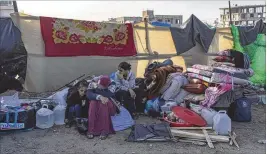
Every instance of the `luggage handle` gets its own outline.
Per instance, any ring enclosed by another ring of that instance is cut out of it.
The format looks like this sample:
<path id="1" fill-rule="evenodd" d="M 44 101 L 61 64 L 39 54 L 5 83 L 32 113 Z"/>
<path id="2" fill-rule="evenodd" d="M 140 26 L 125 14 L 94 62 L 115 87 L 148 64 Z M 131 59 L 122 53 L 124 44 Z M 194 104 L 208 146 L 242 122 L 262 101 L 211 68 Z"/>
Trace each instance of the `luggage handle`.
<path id="1" fill-rule="evenodd" d="M 226 114 L 227 113 L 226 110 L 221 110 L 217 113 L 222 113 Z"/>
<path id="2" fill-rule="evenodd" d="M 43 108 L 47 108 L 48 110 L 48 105 L 47 104 L 43 104 L 42 107 Z"/>

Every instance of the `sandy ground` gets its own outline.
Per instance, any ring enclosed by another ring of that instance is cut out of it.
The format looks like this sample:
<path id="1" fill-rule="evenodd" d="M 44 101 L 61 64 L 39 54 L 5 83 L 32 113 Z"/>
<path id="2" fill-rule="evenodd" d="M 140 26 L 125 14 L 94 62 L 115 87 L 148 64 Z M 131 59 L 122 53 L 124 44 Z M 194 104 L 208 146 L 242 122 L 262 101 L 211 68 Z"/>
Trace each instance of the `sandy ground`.
<path id="1" fill-rule="evenodd" d="M 207 146 L 192 145 L 191 143 L 180 143 L 182 142 L 174 143 L 170 142 L 152 143 L 130 143 L 125 141 L 131 130 L 126 130 L 110 136 L 107 140 L 102 141 L 98 138 L 91 140 L 88 139 L 77 132 L 74 127 L 70 129 L 63 126 L 54 126 L 53 128 L 45 130 L 36 129 L 31 131 L 23 132 L 1 133 L 0 142 L 0 154 L 64 154 L 83 154 L 87 153 L 98 154 L 146 154 L 144 153 L 153 154 L 175 154 L 179 153 L 198 154 L 202 153 L 219 154 L 221 153 L 226 154 L 238 153 L 239 154 L 264 154 L 266 149 L 265 144 L 258 143 L 258 140 L 265 139 L 266 129 L 266 111 L 265 106 L 254 104 L 252 109 L 253 117 L 252 121 L 248 123 L 240 123 L 232 122 L 233 128 L 237 135 L 237 141 L 240 147 L 239 152 L 236 146 L 231 146 L 226 143 L 215 143 L 215 149 L 211 149 Z M 150 123 L 157 122 L 157 120 L 146 117 L 140 117 L 137 121 L 137 123 Z"/>

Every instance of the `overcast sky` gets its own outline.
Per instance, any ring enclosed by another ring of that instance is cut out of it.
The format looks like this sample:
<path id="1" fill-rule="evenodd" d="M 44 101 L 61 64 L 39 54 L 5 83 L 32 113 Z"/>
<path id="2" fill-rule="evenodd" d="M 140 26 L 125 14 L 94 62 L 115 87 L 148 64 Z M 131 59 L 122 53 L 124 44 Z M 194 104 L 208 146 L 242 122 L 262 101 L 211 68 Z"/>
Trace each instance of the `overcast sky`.
<path id="1" fill-rule="evenodd" d="M 106 20 L 111 17 L 130 16 L 142 16 L 142 11 L 148 9 L 153 9 L 155 15 L 184 15 L 184 21 L 192 14 L 194 14 L 201 20 L 205 21 L 214 20 L 219 17 L 219 8 L 228 7 L 228 1 L 163 1 L 112 1 L 17 1 L 19 10 L 31 15 L 57 17 L 78 19 L 100 21 Z M 232 5 L 236 4 L 240 5 L 244 5 L 265 4 L 265 1 L 252 1 L 231 1 Z"/>

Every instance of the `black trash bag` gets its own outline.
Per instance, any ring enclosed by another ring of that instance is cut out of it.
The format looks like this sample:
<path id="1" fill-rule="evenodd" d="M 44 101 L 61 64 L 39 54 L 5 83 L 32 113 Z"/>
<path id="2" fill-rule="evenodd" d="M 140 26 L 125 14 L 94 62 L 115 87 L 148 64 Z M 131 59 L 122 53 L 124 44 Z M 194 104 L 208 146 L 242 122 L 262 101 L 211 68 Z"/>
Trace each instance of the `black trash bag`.
<path id="1" fill-rule="evenodd" d="M 169 124 L 163 123 L 159 123 L 161 124 L 153 124 L 149 125 L 141 124 L 137 124 L 132 127 L 132 130 L 127 140 L 129 142 L 134 142 L 151 141 L 173 141 L 173 137 L 170 130 Z"/>

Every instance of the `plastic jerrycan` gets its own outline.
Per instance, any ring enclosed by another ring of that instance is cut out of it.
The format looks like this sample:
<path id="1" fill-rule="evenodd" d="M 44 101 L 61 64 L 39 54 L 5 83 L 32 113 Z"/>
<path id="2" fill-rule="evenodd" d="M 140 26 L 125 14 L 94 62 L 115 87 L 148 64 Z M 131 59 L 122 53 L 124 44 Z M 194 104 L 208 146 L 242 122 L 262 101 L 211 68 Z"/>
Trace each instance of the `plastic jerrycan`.
<path id="1" fill-rule="evenodd" d="M 201 115 L 206 121 L 208 126 L 211 127 L 213 126 L 213 120 L 214 116 L 218 113 L 216 111 L 210 108 L 203 108 L 201 111 Z"/>
<path id="2" fill-rule="evenodd" d="M 52 110 L 48 109 L 48 105 L 47 104 L 43 104 L 42 108 L 37 111 L 36 116 L 36 126 L 41 129 L 44 129 L 52 127 L 54 124 L 54 112 Z"/>
<path id="3" fill-rule="evenodd" d="M 55 118 L 54 123 L 57 125 L 63 125 L 65 124 L 64 119 L 65 121 L 65 113 L 66 107 L 64 105 L 60 104 L 58 105 L 54 108 L 54 120 Z"/>
<path id="4" fill-rule="evenodd" d="M 222 110 L 218 112 L 213 118 L 213 128 L 218 135 L 228 135 L 231 130 L 231 120 L 227 114 L 225 110 Z"/>

